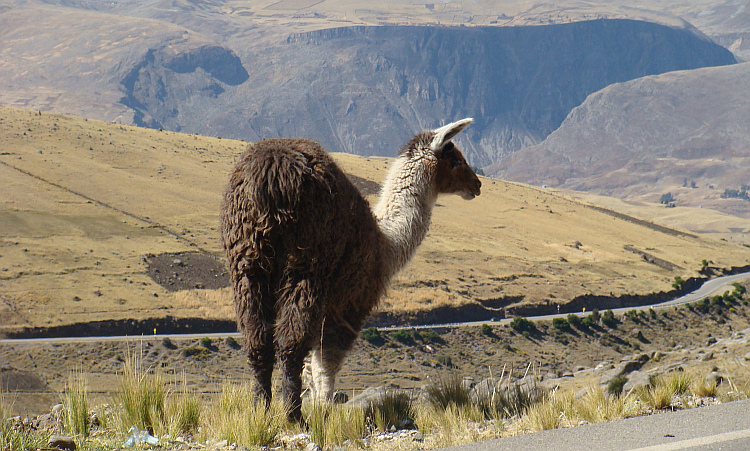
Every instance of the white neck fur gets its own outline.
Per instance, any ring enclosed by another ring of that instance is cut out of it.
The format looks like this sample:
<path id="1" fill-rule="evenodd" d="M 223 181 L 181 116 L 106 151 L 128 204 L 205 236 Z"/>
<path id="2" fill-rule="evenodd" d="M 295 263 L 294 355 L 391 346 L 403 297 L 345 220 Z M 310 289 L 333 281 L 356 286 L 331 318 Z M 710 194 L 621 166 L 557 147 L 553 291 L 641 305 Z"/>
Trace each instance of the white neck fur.
<path id="1" fill-rule="evenodd" d="M 382 236 L 385 251 L 386 276 L 391 277 L 407 264 L 424 238 L 430 225 L 432 212 L 437 196 L 433 181 L 437 159 L 433 152 L 425 151 L 413 156 L 401 155 L 392 163 L 383 186 L 380 198 L 374 210 Z"/>

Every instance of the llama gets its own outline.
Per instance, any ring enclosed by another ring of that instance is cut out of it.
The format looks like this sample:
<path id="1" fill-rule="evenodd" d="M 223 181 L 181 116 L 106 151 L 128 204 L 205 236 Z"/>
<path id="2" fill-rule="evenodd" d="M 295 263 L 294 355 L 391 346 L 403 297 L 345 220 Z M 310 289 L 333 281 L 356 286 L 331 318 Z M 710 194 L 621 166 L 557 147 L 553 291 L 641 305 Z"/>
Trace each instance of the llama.
<path id="1" fill-rule="evenodd" d="M 374 210 L 319 144 L 305 139 L 268 139 L 250 145 L 233 170 L 223 201 L 221 212 L 221 238 L 229 263 L 238 326 L 245 338 L 249 363 L 255 382 L 256 397 L 268 404 L 271 399 L 271 375 L 277 359 L 282 373 L 282 394 L 290 420 L 301 421 L 301 394 L 303 362 L 311 350 L 312 392 L 317 399 L 331 399 L 335 377 L 367 318 L 386 290 L 388 282 L 411 258 L 427 233 L 433 208 L 439 194 L 457 194 L 468 200 L 480 194 L 481 183 L 451 139 L 471 123 L 473 119 L 464 119 L 431 131 L 421 132 L 411 139 L 391 165 L 378 202 Z"/>

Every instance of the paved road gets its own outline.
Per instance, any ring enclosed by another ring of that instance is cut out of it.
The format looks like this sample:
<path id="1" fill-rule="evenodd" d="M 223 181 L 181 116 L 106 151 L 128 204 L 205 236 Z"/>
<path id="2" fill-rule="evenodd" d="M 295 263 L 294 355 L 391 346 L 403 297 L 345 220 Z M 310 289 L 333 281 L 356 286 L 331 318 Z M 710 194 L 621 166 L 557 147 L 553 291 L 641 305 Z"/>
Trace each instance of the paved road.
<path id="1" fill-rule="evenodd" d="M 613 309 L 614 313 L 624 313 L 630 310 L 647 310 L 651 308 L 657 309 L 696 301 L 712 295 L 721 294 L 728 290 L 733 290 L 732 283 L 750 279 L 750 272 L 728 276 L 724 276 L 705 282 L 699 289 L 673 300 L 658 304 L 636 307 Z M 58 343 L 73 342 L 120 341 L 135 341 L 147 338 L 161 339 L 165 337 L 184 339 L 199 339 L 204 337 L 215 338 L 221 338 L 229 336 L 240 338 L 240 333 L 203 333 L 199 334 L 150 335 L 95 337 L 32 338 L 28 339 L 0 339 L 0 343 L 31 343 L 54 342 Z M 479 326 L 483 324 L 497 325 L 509 323 L 513 318 L 506 318 L 493 321 L 488 320 L 482 321 L 457 323 L 424 325 L 384 327 L 378 328 L 385 331 L 402 329 L 451 327 L 464 326 Z M 533 320 L 549 320 L 559 317 L 566 317 L 568 314 L 556 314 L 527 317 Z"/>
<path id="2" fill-rule="evenodd" d="M 634 307 L 629 307 L 612 309 L 614 313 L 622 314 L 631 310 L 647 310 L 651 308 L 658 309 L 683 304 L 700 300 L 707 297 L 723 293 L 728 290 L 733 291 L 732 283 L 739 282 L 750 278 L 750 273 L 743 273 L 728 276 L 724 276 L 709 280 L 696 290 L 680 297 L 672 300 L 657 304 Z M 510 323 L 513 318 L 505 318 L 492 321 L 481 321 L 442 325 L 443 327 L 456 325 L 467 326 L 478 326 L 484 324 L 503 324 Z M 569 314 L 563 314 L 543 315 L 526 317 L 532 320 L 551 320 L 558 317 L 565 317 Z M 424 326 L 411 326 L 420 328 L 442 327 L 439 325 L 428 325 Z M 383 328 L 384 330 L 400 328 Z M 577 314 L 581 316 L 585 313 L 582 312 Z"/>
<path id="3" fill-rule="evenodd" d="M 455 447 L 443 448 L 440 451 L 470 451 L 535 450 L 565 451 L 598 450 L 624 451 L 711 450 L 750 450 L 750 399 L 717 405 L 633 418 L 606 423 L 591 424 L 570 428 L 558 429 L 497 439 Z"/>

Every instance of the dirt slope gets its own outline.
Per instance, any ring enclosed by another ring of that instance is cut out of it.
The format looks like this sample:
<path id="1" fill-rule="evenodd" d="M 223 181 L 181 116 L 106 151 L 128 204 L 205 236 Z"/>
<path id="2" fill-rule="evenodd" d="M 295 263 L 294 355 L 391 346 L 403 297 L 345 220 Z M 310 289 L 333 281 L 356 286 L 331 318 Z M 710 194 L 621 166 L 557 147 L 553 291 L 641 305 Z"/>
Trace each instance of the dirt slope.
<path id="1" fill-rule="evenodd" d="M 208 289 L 205 280 L 191 280 L 193 289 L 170 291 L 148 275 L 153 256 L 169 253 L 199 252 L 212 261 L 221 256 L 218 238 L 218 208 L 228 171 L 245 143 L 146 129 L 71 117 L 0 107 L 0 170 L 4 191 L 0 203 L 0 316 L 5 332 L 30 326 L 48 327 L 108 320 L 136 320 L 165 317 L 232 320 L 233 310 L 227 289 Z M 480 319 L 498 315 L 497 308 L 523 309 L 528 306 L 594 307 L 635 301 L 655 293 L 670 291 L 674 277 L 700 277 L 701 260 L 707 259 L 716 273 L 750 264 L 749 248 L 645 222 L 538 188 L 485 178 L 482 195 L 470 203 L 455 197 L 440 198 L 428 238 L 406 270 L 396 279 L 379 313 L 381 321 Z M 389 161 L 384 158 L 366 158 L 336 154 L 345 171 L 366 181 L 370 193 L 383 178 Z M 167 277 L 181 277 L 190 259 L 164 260 L 163 270 L 176 265 Z M 644 258 L 644 253 L 673 265 L 666 269 Z M 220 272 L 206 268 L 201 274 L 219 278 Z"/>

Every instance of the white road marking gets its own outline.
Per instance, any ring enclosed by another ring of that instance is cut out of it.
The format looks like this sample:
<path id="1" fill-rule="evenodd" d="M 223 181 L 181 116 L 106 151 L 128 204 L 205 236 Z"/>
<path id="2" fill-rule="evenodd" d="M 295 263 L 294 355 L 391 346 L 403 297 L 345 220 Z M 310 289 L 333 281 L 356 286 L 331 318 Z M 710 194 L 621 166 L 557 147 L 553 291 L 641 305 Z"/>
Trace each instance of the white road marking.
<path id="1" fill-rule="evenodd" d="M 744 430 L 734 431 L 715 435 L 679 441 L 671 443 L 656 445 L 629 450 L 631 451 L 669 451 L 689 449 L 694 447 L 701 446 L 712 445 L 750 437 L 750 429 L 746 429 Z"/>

